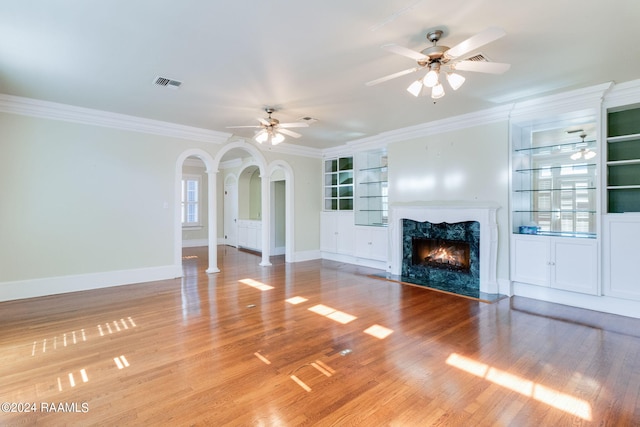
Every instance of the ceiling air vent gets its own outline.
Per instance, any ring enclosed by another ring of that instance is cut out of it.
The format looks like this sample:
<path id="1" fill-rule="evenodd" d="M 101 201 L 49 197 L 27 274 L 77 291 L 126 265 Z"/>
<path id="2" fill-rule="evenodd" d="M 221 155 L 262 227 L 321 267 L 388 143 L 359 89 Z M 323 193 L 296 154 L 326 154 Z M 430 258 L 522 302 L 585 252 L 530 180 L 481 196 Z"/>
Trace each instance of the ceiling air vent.
<path id="1" fill-rule="evenodd" d="M 175 80 L 159 76 L 155 78 L 154 83 L 156 85 L 166 87 L 172 89 L 177 89 L 181 86 L 182 82 Z"/>
<path id="2" fill-rule="evenodd" d="M 485 56 L 481 53 L 479 53 L 477 54 L 465 59 L 465 60 L 469 61 L 478 62 L 490 62 L 490 60 Z"/>

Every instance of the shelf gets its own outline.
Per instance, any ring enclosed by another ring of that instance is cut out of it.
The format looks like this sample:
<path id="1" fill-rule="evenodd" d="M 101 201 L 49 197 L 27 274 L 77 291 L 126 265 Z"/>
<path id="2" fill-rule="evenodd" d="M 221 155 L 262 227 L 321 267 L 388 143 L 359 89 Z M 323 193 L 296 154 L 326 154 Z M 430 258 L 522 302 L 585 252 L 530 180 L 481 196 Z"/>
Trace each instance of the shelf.
<path id="1" fill-rule="evenodd" d="M 513 191 L 517 193 L 538 192 L 547 192 L 560 191 L 573 192 L 587 190 L 595 190 L 598 188 L 594 187 L 586 187 L 582 188 L 578 188 L 562 189 L 563 188 L 557 189 L 533 189 L 519 190 L 515 190 Z"/>
<path id="2" fill-rule="evenodd" d="M 625 165 L 640 164 L 640 159 L 631 159 L 627 160 L 620 160 L 608 161 L 607 164 L 609 166 Z"/>
<path id="3" fill-rule="evenodd" d="M 626 185 L 612 186 L 608 186 L 607 189 L 610 190 L 619 190 L 636 189 L 640 189 L 640 184 L 638 185 Z"/>
<path id="4" fill-rule="evenodd" d="M 573 146 L 575 147 L 575 149 L 586 147 L 596 147 L 596 140 L 590 140 L 588 141 L 581 141 L 568 143 L 564 143 L 545 146 L 514 149 L 515 154 L 516 153 L 531 154 L 535 155 L 536 151 L 540 151 L 545 150 L 549 151 L 552 150 L 557 150 L 563 148 L 567 148 Z M 569 149 L 565 151 L 570 151 Z"/>
<path id="5" fill-rule="evenodd" d="M 517 213 L 549 213 L 553 214 L 572 213 L 585 213 L 594 214 L 597 212 L 593 210 L 515 210 L 512 212 Z"/>
<path id="6" fill-rule="evenodd" d="M 588 163 L 590 164 L 583 163 L 579 164 L 576 164 L 556 166 L 536 168 L 520 169 L 515 169 L 514 171 L 519 173 L 523 173 L 543 171 L 567 169 L 585 168 L 585 167 L 589 168 L 598 166 L 596 164 Z"/>
<path id="7" fill-rule="evenodd" d="M 534 234 L 522 233 L 514 232 L 514 234 L 525 236 L 542 236 L 563 237 L 587 238 L 593 239 L 598 237 L 595 233 L 579 232 L 544 232 L 540 231 Z"/>
<path id="8" fill-rule="evenodd" d="M 607 140 L 608 143 L 612 143 L 623 142 L 627 141 L 640 140 L 640 133 L 635 133 L 637 134 L 619 135 L 621 136 L 608 137 Z"/>
<path id="9" fill-rule="evenodd" d="M 361 168 L 358 170 L 362 172 L 367 171 L 380 171 L 385 170 L 389 167 L 386 165 L 382 166 L 370 167 L 365 168 Z"/>

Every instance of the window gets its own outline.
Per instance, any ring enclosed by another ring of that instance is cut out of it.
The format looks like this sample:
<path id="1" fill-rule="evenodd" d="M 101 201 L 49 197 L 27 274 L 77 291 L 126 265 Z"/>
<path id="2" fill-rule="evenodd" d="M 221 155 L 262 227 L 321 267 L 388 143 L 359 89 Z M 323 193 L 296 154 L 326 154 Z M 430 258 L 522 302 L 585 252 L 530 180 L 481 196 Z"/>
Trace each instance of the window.
<path id="1" fill-rule="evenodd" d="M 194 175 L 184 175 L 182 181 L 182 223 L 183 227 L 196 226 L 200 226 L 200 196 L 201 180 L 200 176 Z"/>

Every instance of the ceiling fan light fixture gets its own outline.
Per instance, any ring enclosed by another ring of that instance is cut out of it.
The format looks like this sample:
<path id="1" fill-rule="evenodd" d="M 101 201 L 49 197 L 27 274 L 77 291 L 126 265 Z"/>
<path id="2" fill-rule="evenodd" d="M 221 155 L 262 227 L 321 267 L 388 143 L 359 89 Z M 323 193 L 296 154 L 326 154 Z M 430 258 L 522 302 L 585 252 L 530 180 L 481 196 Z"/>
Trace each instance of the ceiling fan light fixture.
<path id="1" fill-rule="evenodd" d="M 413 95 L 413 96 L 418 97 L 420 94 L 424 85 L 423 84 L 423 79 L 419 79 L 415 81 L 407 88 L 407 91 Z"/>
<path id="2" fill-rule="evenodd" d="M 269 135 L 267 131 L 266 130 L 262 130 L 256 134 L 254 138 L 257 142 L 261 144 L 267 141 L 269 137 Z"/>
<path id="3" fill-rule="evenodd" d="M 573 160 L 577 160 L 581 158 L 582 156 L 582 151 L 579 151 L 574 153 L 569 157 Z"/>
<path id="4" fill-rule="evenodd" d="M 435 68 L 431 68 L 424 78 L 423 82 L 425 87 L 432 88 L 438 85 L 439 83 L 439 75 L 438 71 L 439 67 Z"/>
<path id="5" fill-rule="evenodd" d="M 449 72 L 451 73 L 447 73 L 447 80 L 452 89 L 455 90 L 459 89 L 462 86 L 466 79 L 463 76 L 453 72 Z"/>
<path id="6" fill-rule="evenodd" d="M 442 84 L 438 84 L 432 88 L 431 97 L 433 99 L 437 99 L 442 98 L 445 94 L 444 88 Z"/>
<path id="7" fill-rule="evenodd" d="M 271 143 L 272 145 L 276 145 L 284 141 L 284 139 L 285 139 L 283 135 L 279 133 L 275 133 L 275 134 L 271 136 Z"/>
<path id="8" fill-rule="evenodd" d="M 594 151 L 588 150 L 584 153 L 584 158 L 588 160 L 596 156 L 596 153 Z"/>

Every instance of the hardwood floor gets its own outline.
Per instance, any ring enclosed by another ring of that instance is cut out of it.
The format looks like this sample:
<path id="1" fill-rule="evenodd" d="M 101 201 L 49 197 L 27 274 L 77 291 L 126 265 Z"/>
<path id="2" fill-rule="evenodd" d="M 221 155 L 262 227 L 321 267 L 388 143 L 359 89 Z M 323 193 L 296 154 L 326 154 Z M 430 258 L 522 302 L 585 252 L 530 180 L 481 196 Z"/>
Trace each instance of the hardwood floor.
<path id="1" fill-rule="evenodd" d="M 219 274 L 206 275 L 206 250 L 199 248 L 184 250 L 185 278 L 25 300 L 0 303 L 0 402 L 4 402 L 0 425 L 90 425 L 377 426 L 489 426 L 640 425 L 640 320 L 588 311 L 516 297 L 490 304 L 371 277 L 375 270 L 326 261 L 286 264 L 276 256 L 273 267 L 258 267 L 260 257 L 228 247 L 219 247 Z"/>

